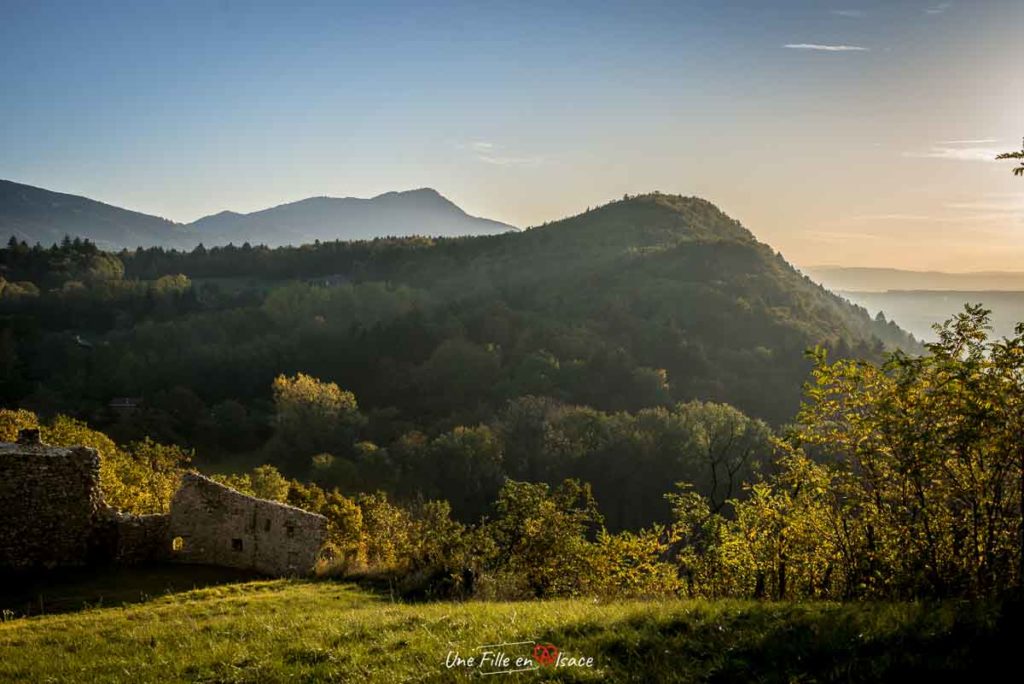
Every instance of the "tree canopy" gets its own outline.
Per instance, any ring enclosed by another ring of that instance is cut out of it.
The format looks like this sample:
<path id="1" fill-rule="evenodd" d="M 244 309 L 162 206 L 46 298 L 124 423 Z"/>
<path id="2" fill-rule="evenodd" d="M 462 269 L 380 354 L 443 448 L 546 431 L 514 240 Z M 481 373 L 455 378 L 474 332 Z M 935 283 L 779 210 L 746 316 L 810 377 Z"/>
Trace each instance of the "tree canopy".
<path id="1" fill-rule="evenodd" d="M 1019 176 L 1024 176 L 1024 143 L 1022 143 L 1022 149 L 1019 151 L 1009 152 L 1000 154 L 995 158 L 999 160 L 1006 159 L 1017 159 L 1021 160 L 1020 164 L 1012 170 L 1014 175 Z"/>

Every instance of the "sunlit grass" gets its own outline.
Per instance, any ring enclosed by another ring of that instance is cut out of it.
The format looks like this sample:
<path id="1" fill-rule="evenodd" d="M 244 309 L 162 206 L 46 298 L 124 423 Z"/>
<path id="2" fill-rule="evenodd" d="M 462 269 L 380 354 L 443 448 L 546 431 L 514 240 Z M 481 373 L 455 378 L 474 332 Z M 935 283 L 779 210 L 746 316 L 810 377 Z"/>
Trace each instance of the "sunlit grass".
<path id="1" fill-rule="evenodd" d="M 87 609 L 82 612 L 14 619 L 0 624 L 0 681 L 117 682 L 452 681 L 479 677 L 481 669 L 445 668 L 450 650 L 472 656 L 482 644 L 536 640 L 557 645 L 567 656 L 594 657 L 595 668 L 541 668 L 521 674 L 485 678 L 500 681 L 554 678 L 575 681 L 870 681 L 912 672 L 946 675 L 976 667 L 999 643 L 996 607 L 953 604 L 790 604 L 729 601 L 596 602 L 588 599 L 508 603 L 399 603 L 348 584 L 278 580 L 231 584 L 160 597 L 141 604 Z M 523 646 L 511 648 L 513 655 L 524 655 Z"/>

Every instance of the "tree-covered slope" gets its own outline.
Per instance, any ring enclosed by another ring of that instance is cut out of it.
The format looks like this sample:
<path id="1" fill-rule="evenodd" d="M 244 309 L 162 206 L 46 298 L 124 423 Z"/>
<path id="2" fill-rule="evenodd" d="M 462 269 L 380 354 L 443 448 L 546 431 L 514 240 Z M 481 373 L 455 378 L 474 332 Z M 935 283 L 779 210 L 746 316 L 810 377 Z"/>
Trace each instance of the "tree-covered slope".
<path id="1" fill-rule="evenodd" d="M 235 276 L 355 283 L 380 282 L 407 287 L 432 304 L 431 315 L 419 303 L 413 311 L 362 330 L 362 339 L 380 354 L 352 349 L 350 358 L 360 358 L 358 369 L 336 358 L 306 364 L 372 397 L 379 393 L 379 375 L 366 371 L 389 358 L 390 337 L 415 334 L 418 340 L 402 342 L 412 350 L 424 345 L 419 358 L 391 359 L 401 367 L 423 364 L 444 339 L 455 338 L 488 350 L 499 369 L 491 380 L 515 382 L 518 367 L 538 353 L 550 354 L 561 376 L 560 398 L 606 409 L 636 408 L 674 399 L 704 398 L 730 402 L 757 416 L 781 423 L 793 415 L 808 367 L 804 351 L 822 344 L 843 355 L 876 356 L 883 346 L 918 350 L 917 343 L 893 324 L 879 321 L 804 277 L 752 234 L 707 201 L 652 193 L 615 202 L 573 217 L 515 234 L 450 240 L 383 240 L 281 249 L 224 249 L 182 254 L 151 250 L 124 255 L 129 273 L 148 278 L 180 272 L 195 278 Z M 287 318 L 292 333 L 306 329 L 313 349 L 319 335 L 312 321 L 367 323 L 293 290 Z M 415 374 L 405 374 L 401 403 L 417 413 L 416 399 L 445 393 L 444 385 L 418 386 Z M 662 387 L 652 373 L 667 371 Z M 450 319 L 437 331 L 441 313 Z"/>
<path id="2" fill-rule="evenodd" d="M 23 391 L 43 384 L 82 410 L 83 397 L 151 395 L 180 385 L 210 405 L 229 399 L 249 404 L 268 395 L 271 380 L 278 372 L 302 370 L 340 383 L 374 409 L 396 409 L 407 423 L 428 428 L 435 423 L 485 419 L 511 398 L 532 392 L 605 410 L 629 410 L 695 398 L 729 402 L 758 417 L 781 423 L 793 416 L 809 366 L 803 351 L 822 344 L 843 355 L 876 356 L 883 346 L 915 349 L 915 343 L 893 324 L 880 322 L 804 277 L 738 223 L 704 200 L 654 194 L 620 200 L 571 218 L 518 233 L 458 239 L 417 238 L 325 243 L 294 248 L 232 247 L 170 252 L 159 248 L 120 253 L 127 276 L 94 281 L 59 274 L 70 256 L 21 246 L 5 249 L 1 266 L 14 294 L 27 279 L 43 289 L 39 298 L 9 297 L 4 310 L 40 337 L 15 340 L 24 382 L 6 383 Z M 92 386 L 80 392 L 67 386 L 73 377 L 83 381 L 79 346 L 66 349 L 70 331 L 104 343 L 91 353 Z M 158 283 L 161 295 L 143 283 Z"/>
<path id="3" fill-rule="evenodd" d="M 176 252 L 154 249 L 110 255 L 73 240 L 48 250 L 17 243 L 0 250 L 0 397 L 4 406 L 81 417 L 123 443 L 150 438 L 197 449 L 201 463 L 273 463 L 291 477 L 312 477 L 356 491 L 386 490 L 409 497 L 424 495 L 448 499 L 466 519 L 483 513 L 504 477 L 552 480 L 577 476 L 594 484 L 614 528 L 634 527 L 666 516 L 663 494 L 678 480 L 699 481 L 684 437 L 718 421 L 760 434 L 740 412 L 682 404 L 694 400 L 724 403 L 777 426 L 793 419 L 811 366 L 805 350 L 823 344 L 836 355 L 878 359 L 885 345 L 915 346 L 905 334 L 813 284 L 711 203 L 691 198 L 649 195 L 627 199 L 521 233 L 461 239 L 404 239 L 324 243 L 296 248 L 233 247 Z M 279 376 L 302 373 L 345 390 L 348 420 L 283 436 Z M 117 397 L 132 399 L 130 412 L 110 406 Z"/>

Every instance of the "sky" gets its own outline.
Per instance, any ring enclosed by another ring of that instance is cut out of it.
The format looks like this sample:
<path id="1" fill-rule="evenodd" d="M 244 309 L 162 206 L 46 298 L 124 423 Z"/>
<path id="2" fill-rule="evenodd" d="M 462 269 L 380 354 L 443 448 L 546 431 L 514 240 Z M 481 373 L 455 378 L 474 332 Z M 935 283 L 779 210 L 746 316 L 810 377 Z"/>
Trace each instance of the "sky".
<path id="1" fill-rule="evenodd" d="M 76 194 L 184 222 L 226 209 L 247 212 L 315 195 L 368 197 L 392 190 L 433 187 L 469 212 L 525 227 L 569 216 L 623 195 L 656 190 L 708 198 L 797 265 L 879 266 L 925 270 L 1024 270 L 1024 179 L 1011 176 L 1011 163 L 991 160 L 997 152 L 1020 149 L 1024 128 L 1024 2 L 1017 0 L 940 1 L 784 0 L 429 2 L 92 1 L 0 0 L 0 178 Z"/>

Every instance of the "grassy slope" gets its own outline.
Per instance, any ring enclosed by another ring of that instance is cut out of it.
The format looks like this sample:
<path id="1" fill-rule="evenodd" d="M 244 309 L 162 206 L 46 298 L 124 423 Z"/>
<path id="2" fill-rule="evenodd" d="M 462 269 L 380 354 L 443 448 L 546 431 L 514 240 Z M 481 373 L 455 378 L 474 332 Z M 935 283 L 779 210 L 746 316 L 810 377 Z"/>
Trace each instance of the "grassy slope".
<path id="1" fill-rule="evenodd" d="M 0 681 L 195 681 L 218 682 L 338 681 L 447 681 L 469 679 L 466 671 L 445 669 L 444 662 L 450 648 L 468 655 L 479 645 L 533 639 L 558 645 L 567 655 L 594 656 L 597 667 L 591 670 L 540 669 L 496 681 L 555 678 L 566 681 L 871 681 L 927 672 L 929 682 L 994 666 L 1013 657 L 1011 628 L 992 606 L 897 604 L 787 604 L 686 601 L 600 603 L 568 600 L 521 603 L 395 603 L 349 584 L 277 580 L 229 584 L 161 597 L 140 604 L 87 609 L 81 612 L 10 620 L 0 625 Z"/>

